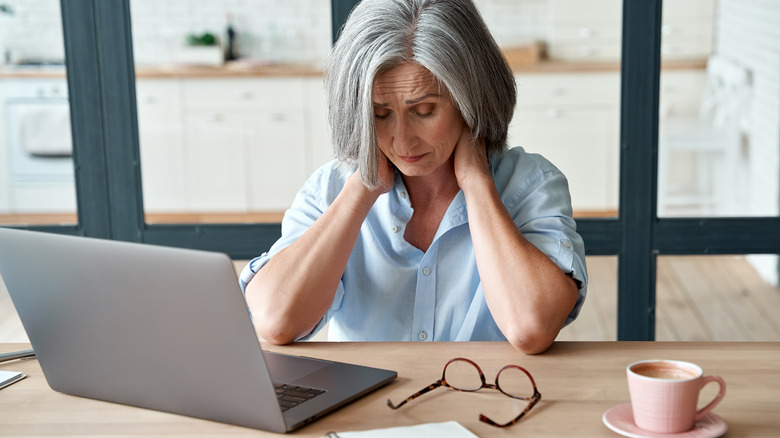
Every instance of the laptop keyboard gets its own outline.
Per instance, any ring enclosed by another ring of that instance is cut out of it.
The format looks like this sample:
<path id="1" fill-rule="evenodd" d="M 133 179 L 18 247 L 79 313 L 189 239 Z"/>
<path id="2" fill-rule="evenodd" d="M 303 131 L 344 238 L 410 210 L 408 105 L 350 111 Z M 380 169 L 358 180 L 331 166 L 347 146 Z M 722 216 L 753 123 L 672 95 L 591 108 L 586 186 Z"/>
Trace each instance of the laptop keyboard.
<path id="1" fill-rule="evenodd" d="M 276 393 L 278 402 L 283 412 L 302 403 L 312 399 L 317 396 L 326 392 L 323 390 L 307 387 L 278 383 L 274 383 Z"/>

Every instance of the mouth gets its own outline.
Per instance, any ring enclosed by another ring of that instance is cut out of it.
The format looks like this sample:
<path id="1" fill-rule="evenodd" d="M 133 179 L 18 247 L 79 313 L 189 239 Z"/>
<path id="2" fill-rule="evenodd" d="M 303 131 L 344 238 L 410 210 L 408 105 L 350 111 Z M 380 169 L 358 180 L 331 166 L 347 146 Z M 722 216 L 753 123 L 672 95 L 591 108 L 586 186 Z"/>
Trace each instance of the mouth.
<path id="1" fill-rule="evenodd" d="M 426 154 L 420 154 L 422 155 L 408 156 L 399 156 L 400 159 L 407 163 L 408 163 L 412 164 L 418 162 L 424 158 Z"/>

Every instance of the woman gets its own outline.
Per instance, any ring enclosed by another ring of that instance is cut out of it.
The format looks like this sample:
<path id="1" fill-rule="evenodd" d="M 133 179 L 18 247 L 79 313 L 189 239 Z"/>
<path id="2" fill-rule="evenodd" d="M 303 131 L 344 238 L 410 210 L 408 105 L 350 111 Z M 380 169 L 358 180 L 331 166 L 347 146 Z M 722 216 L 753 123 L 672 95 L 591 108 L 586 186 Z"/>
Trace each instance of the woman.
<path id="1" fill-rule="evenodd" d="M 425 341 L 506 340 L 525 353 L 541 353 L 551 345 L 561 328 L 576 317 L 585 297 L 587 280 L 582 240 L 575 230 L 566 178 L 544 158 L 506 147 L 507 129 L 513 113 L 516 92 L 512 73 L 471 0 L 363 0 L 352 12 L 330 56 L 325 75 L 330 124 L 337 159 L 316 171 L 304 185 L 282 221 L 282 236 L 269 252 L 253 260 L 242 272 L 241 281 L 259 336 L 272 343 L 283 344 L 311 336 L 329 321 L 329 338 L 341 340 L 420 340 Z"/>

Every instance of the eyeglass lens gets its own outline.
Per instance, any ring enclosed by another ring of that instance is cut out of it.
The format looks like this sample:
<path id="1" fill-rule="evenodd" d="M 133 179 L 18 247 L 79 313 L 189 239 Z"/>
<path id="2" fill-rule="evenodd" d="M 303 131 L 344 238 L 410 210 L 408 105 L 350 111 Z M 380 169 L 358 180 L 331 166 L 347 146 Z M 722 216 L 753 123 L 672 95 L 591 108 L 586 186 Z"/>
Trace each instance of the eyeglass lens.
<path id="1" fill-rule="evenodd" d="M 485 378 L 480 369 L 476 365 L 469 361 L 465 360 L 454 360 L 449 363 L 445 369 L 444 374 L 444 379 L 449 386 L 455 389 L 466 391 L 476 391 L 487 385 Z M 534 392 L 533 384 L 529 376 L 518 367 L 509 365 L 500 370 L 496 378 L 497 388 L 507 395 L 512 397 L 521 398 L 529 398 L 533 396 Z"/>

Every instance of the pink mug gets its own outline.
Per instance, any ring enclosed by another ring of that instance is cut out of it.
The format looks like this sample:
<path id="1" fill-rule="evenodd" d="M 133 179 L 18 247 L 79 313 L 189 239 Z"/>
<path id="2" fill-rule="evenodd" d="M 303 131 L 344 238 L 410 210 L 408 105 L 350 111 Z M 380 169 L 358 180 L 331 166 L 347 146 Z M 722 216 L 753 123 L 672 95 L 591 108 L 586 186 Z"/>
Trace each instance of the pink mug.
<path id="1" fill-rule="evenodd" d="M 704 376 L 701 368 L 693 363 L 671 360 L 646 360 L 630 364 L 626 369 L 632 409 L 636 426 L 645 431 L 660 433 L 680 433 L 692 429 L 694 424 L 710 412 L 724 398 L 726 387 L 724 380 L 718 376 Z M 720 390 L 713 400 L 701 409 L 696 410 L 700 391 L 706 384 L 714 381 L 719 384 Z"/>

